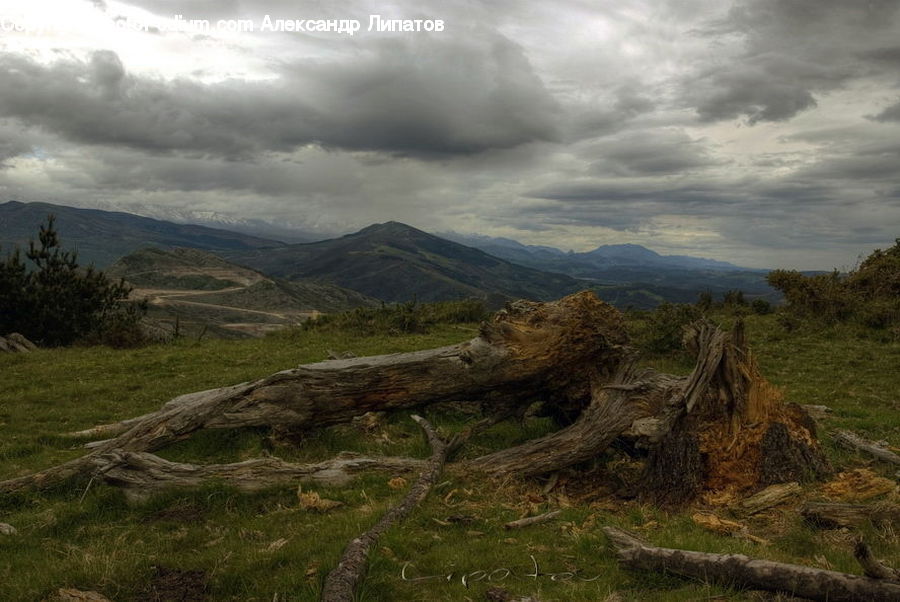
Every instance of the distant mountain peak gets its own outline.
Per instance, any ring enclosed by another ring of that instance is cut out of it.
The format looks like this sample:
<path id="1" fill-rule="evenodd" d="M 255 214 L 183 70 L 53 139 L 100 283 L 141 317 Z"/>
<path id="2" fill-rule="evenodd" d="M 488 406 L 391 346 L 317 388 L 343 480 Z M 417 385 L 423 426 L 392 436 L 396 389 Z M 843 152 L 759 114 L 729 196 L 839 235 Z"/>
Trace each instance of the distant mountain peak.
<path id="1" fill-rule="evenodd" d="M 353 233 L 358 235 L 363 234 L 384 233 L 388 234 L 405 233 L 411 233 L 427 235 L 427 233 L 414 227 L 404 223 L 392 220 L 386 222 L 373 224 Z"/>

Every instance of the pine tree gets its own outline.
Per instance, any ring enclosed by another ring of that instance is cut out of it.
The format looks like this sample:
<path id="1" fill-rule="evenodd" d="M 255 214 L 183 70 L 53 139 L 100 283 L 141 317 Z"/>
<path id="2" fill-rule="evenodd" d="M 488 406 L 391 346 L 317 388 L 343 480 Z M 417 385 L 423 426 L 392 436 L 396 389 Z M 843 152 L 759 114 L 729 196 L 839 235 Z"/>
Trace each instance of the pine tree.
<path id="1" fill-rule="evenodd" d="M 131 289 L 122 281 L 112 282 L 101 272 L 91 267 L 79 268 L 75 251 L 63 251 L 55 225 L 55 217 L 50 215 L 45 225 L 41 225 L 37 243 L 31 240 L 26 256 L 35 268 L 29 272 L 18 251 L 9 255 L 0 268 L 0 326 L 0 332 L 19 332 L 41 345 L 50 346 L 67 345 L 77 341 L 126 343 L 138 335 L 138 322 L 147 308 L 144 304 L 127 302 Z M 106 341 L 111 337 L 117 340 Z"/>

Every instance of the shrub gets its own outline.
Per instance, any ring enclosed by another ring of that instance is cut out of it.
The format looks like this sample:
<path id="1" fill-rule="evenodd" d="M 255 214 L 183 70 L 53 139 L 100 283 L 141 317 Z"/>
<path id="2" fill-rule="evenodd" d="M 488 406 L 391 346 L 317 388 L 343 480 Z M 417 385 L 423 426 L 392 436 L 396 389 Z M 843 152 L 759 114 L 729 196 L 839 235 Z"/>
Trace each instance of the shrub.
<path id="1" fill-rule="evenodd" d="M 770 302 L 764 299 L 758 298 L 753 300 L 750 306 L 753 312 L 758 315 L 764 315 L 772 313 L 772 307 Z"/>
<path id="2" fill-rule="evenodd" d="M 770 285 L 783 292 L 786 302 L 783 313 L 789 314 L 792 322 L 802 321 L 828 325 L 840 322 L 854 322 L 870 328 L 883 329 L 900 325 L 900 238 L 887 250 L 876 250 L 860 264 L 858 268 L 845 275 L 836 271 L 826 274 L 807 276 L 795 271 L 775 270 L 766 277 Z"/>
<path id="3" fill-rule="evenodd" d="M 710 311 L 714 306 L 714 298 L 712 294 L 709 290 L 701 292 L 696 303 L 696 305 L 701 311 L 705 313 Z"/>
<path id="4" fill-rule="evenodd" d="M 725 293 L 723 300 L 724 307 L 734 308 L 737 307 L 746 307 L 748 304 L 745 299 L 743 291 L 739 290 L 730 290 Z"/>
<path id="5" fill-rule="evenodd" d="M 39 344 L 49 346 L 69 345 L 75 342 L 135 342 L 141 338 L 139 322 L 146 310 L 145 304 L 127 302 L 131 289 L 122 281 L 116 283 L 111 281 L 101 272 L 90 267 L 83 269 L 78 266 L 76 252 L 62 250 L 57 232 L 54 227 L 55 220 L 52 214 L 40 228 L 38 245 L 32 240 L 26 256 L 33 264 L 33 269 L 29 271 L 18 250 L 8 255 L 0 270 L 0 333 L 19 332 Z"/>
<path id="6" fill-rule="evenodd" d="M 362 307 L 340 313 L 325 315 L 303 322 L 302 330 L 338 330 L 367 335 L 376 334 L 387 334 L 391 335 L 427 332 L 430 326 L 440 323 L 468 323 L 481 321 L 489 316 L 482 301 L 477 299 L 420 304 L 415 301 L 395 304 L 383 304 L 379 307 Z"/>
<path id="7" fill-rule="evenodd" d="M 682 349 L 682 340 L 684 327 L 702 317 L 702 311 L 695 305 L 662 303 L 649 315 L 645 330 L 638 338 L 641 347 L 648 351 L 655 353 L 664 353 Z"/>

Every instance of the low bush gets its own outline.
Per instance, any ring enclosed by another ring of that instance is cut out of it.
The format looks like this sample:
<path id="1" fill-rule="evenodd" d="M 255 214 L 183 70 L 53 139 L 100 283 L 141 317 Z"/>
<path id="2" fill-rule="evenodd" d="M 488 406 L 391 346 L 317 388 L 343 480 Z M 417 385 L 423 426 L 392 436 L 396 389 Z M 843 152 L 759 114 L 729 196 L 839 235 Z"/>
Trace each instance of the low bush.
<path id="1" fill-rule="evenodd" d="M 886 250 L 876 250 L 855 269 L 847 274 L 837 272 L 808 276 L 796 271 L 778 270 L 771 272 L 767 278 L 770 285 L 782 291 L 787 303 L 780 311 L 785 315 L 784 322 L 829 325 L 840 323 L 854 323 L 870 329 L 894 329 L 900 326 L 900 238 L 895 245 Z"/>
<path id="2" fill-rule="evenodd" d="M 683 348 L 682 340 L 684 327 L 697 320 L 703 316 L 703 311 L 696 305 L 663 303 L 647 316 L 643 329 L 637 334 L 636 339 L 641 348 L 652 353 L 666 353 L 679 350 Z"/>
<path id="3" fill-rule="evenodd" d="M 418 303 L 414 301 L 395 304 L 383 304 L 379 307 L 362 307 L 344 312 L 324 315 L 305 321 L 301 328 L 306 331 L 315 330 L 338 330 L 361 335 L 384 334 L 394 335 L 427 332 L 432 325 L 441 323 L 445 324 L 478 322 L 487 318 L 489 314 L 480 299 L 465 300 L 430 303 Z"/>

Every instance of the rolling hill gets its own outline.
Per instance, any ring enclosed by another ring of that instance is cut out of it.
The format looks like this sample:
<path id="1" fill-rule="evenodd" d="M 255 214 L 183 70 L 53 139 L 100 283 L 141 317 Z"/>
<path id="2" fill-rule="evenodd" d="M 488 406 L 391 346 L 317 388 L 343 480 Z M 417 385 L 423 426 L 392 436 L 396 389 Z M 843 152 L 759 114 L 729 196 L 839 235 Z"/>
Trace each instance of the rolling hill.
<path id="1" fill-rule="evenodd" d="M 152 248 L 141 249 L 122 258 L 105 271 L 109 276 L 123 279 L 134 287 L 133 298 L 146 298 L 149 303 L 149 318 L 161 331 L 172 331 L 176 326 L 183 332 L 211 331 L 220 336 L 251 336 L 299 322 L 315 314 L 341 311 L 377 302 L 362 295 L 331 284 L 306 281 L 288 282 L 268 277 L 253 270 L 232 264 L 219 257 L 201 250 L 184 248 L 164 249 Z"/>
<path id="2" fill-rule="evenodd" d="M 265 273 L 291 280 L 312 278 L 324 280 L 391 303 L 411 300 L 430 301 L 475 297 L 485 298 L 493 306 L 509 298 L 552 299 L 585 287 L 578 280 L 561 274 L 550 273 L 518 265 L 483 252 L 430 234 L 397 221 L 373 225 L 343 237 L 313 243 L 289 245 L 265 250 L 253 249 L 219 252 L 222 256 Z"/>
<path id="3" fill-rule="evenodd" d="M 126 213 L 77 208 L 46 203 L 9 201 L 0 205 L 0 250 L 7 251 L 17 245 L 26 249 L 29 240 L 35 238 L 40 224 L 51 214 L 56 215 L 56 226 L 65 248 L 75 248 L 81 265 L 93 264 L 100 269 L 109 266 L 121 257 L 148 245 L 171 247 L 177 246 L 211 250 L 240 250 L 284 246 L 281 242 L 214 228 L 190 224 L 178 224 Z"/>

